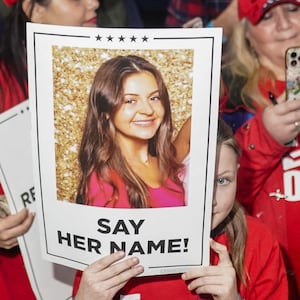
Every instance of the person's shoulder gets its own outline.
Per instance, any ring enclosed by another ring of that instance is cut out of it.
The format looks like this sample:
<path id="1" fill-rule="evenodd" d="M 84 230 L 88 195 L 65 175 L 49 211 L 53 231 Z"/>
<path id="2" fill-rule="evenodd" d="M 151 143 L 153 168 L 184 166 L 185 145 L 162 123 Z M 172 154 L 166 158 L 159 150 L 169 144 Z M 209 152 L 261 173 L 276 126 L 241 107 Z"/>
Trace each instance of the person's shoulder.
<path id="1" fill-rule="evenodd" d="M 250 231 L 254 233 L 257 231 L 266 231 L 270 232 L 270 231 L 267 226 L 263 223 L 257 218 L 249 215 L 245 215 L 248 228 L 248 231 Z"/>
<path id="2" fill-rule="evenodd" d="M 266 244 L 264 243 L 270 242 L 268 243 L 272 244 L 275 242 L 275 238 L 270 229 L 263 223 L 258 219 L 254 217 L 247 215 L 246 214 L 247 228 L 248 235 L 247 242 L 249 244 L 256 245 L 260 242 Z"/>
<path id="3" fill-rule="evenodd" d="M 247 216 L 248 233 L 247 238 L 245 252 L 245 265 L 248 270 L 252 275 L 252 278 L 255 282 L 255 278 L 260 276 L 259 274 L 261 270 L 272 269 L 276 266 L 280 266 L 280 269 L 283 265 L 279 244 L 271 232 L 268 227 L 259 220 L 255 218 Z"/>

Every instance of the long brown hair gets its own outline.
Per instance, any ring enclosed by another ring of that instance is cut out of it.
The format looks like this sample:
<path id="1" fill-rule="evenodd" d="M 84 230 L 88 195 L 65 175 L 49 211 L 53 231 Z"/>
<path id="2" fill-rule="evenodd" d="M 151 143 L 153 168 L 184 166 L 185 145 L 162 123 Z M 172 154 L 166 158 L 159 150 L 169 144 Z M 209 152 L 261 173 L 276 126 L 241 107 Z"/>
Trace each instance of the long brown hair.
<path id="1" fill-rule="evenodd" d="M 247 227 L 244 210 L 242 208 L 236 201 L 233 207 L 227 218 L 224 223 L 226 224 L 225 231 L 228 237 L 229 241 L 229 253 L 235 270 L 237 274 L 238 279 L 244 284 L 246 283 L 245 276 L 244 264 L 245 248 L 247 237 Z M 231 148 L 235 152 L 237 156 L 240 154 L 240 150 L 234 137 L 231 129 L 224 121 L 220 119 L 219 122 L 217 137 L 217 146 L 225 145 Z"/>
<path id="2" fill-rule="evenodd" d="M 115 138 L 115 128 L 112 121 L 115 113 L 122 103 L 123 99 L 123 82 L 130 75 L 146 71 L 151 73 L 156 80 L 162 104 L 165 110 L 165 114 L 161 124 L 154 137 L 149 140 L 148 150 L 151 155 L 157 157 L 159 166 L 162 173 L 166 175 L 177 183 L 181 183 L 178 178 L 178 173 L 181 166 L 175 161 L 175 148 L 172 143 L 173 131 L 169 95 L 161 74 L 155 66 L 148 61 L 141 57 L 133 55 L 126 56 L 117 56 L 108 60 L 101 65 L 96 74 L 90 91 L 88 108 L 79 155 L 79 160 L 81 171 L 81 177 L 78 189 L 77 203 L 81 203 L 90 204 L 87 195 L 87 187 L 90 176 L 95 171 L 100 181 L 104 180 L 112 185 L 114 189 L 113 199 L 111 200 L 115 206 L 118 199 L 118 190 L 117 185 L 112 175 L 112 170 L 116 173 L 124 180 L 127 190 L 129 201 L 132 207 L 149 207 L 147 187 L 141 178 L 135 174 L 123 156 L 120 148 Z"/>

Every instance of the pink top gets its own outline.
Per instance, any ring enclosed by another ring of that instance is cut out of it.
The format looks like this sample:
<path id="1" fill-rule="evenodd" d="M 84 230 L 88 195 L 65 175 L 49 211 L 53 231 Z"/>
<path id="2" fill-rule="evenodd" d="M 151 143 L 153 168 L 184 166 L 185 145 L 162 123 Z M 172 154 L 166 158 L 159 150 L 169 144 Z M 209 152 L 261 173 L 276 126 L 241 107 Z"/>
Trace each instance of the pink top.
<path id="1" fill-rule="evenodd" d="M 116 172 L 112 172 L 113 181 L 115 184 L 118 191 L 118 199 L 116 204 L 112 199 L 113 193 L 113 189 L 112 185 L 105 181 L 99 180 L 95 172 L 93 172 L 90 178 L 88 186 L 88 203 L 91 205 L 101 207 L 108 207 L 127 208 L 131 208 L 128 197 L 125 183 L 120 176 Z M 166 181 L 165 185 L 161 186 L 157 188 L 148 187 L 149 195 L 149 202 L 151 208 L 171 207 L 183 206 L 185 205 L 184 198 L 184 190 L 182 186 L 179 186 L 170 179 L 168 178 Z"/>

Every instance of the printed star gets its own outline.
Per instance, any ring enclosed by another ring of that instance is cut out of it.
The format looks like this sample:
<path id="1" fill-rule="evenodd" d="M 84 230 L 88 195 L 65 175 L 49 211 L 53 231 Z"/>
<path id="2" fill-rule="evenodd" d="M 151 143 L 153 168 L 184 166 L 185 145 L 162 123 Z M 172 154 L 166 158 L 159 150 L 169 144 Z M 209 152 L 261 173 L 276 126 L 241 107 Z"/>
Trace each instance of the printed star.
<path id="1" fill-rule="evenodd" d="M 113 40 L 113 38 L 110 34 L 107 38 L 107 42 L 108 41 L 112 42 Z"/>
<path id="2" fill-rule="evenodd" d="M 98 34 L 96 37 L 96 41 L 101 41 L 102 37 Z"/>
<path id="3" fill-rule="evenodd" d="M 143 42 L 147 42 L 148 41 L 148 37 L 145 36 L 142 38 Z"/>
<path id="4" fill-rule="evenodd" d="M 129 39 L 131 39 L 131 42 L 136 42 L 136 39 L 138 39 L 134 36 L 133 36 Z"/>
<path id="5" fill-rule="evenodd" d="M 125 37 L 121 35 L 119 38 L 120 43 L 121 42 L 124 42 L 125 38 Z"/>

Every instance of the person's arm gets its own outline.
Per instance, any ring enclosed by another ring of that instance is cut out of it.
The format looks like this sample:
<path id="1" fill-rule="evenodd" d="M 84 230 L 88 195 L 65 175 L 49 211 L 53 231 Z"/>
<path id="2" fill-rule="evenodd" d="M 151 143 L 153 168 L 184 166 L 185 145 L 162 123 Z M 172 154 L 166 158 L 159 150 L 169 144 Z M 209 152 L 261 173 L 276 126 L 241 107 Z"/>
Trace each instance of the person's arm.
<path id="1" fill-rule="evenodd" d="M 0 248 L 8 249 L 12 248 L 18 244 L 17 237 L 22 235 L 28 231 L 33 221 L 34 213 L 29 212 L 28 209 L 24 208 L 19 212 L 15 214 L 10 215 L 0 219 Z"/>
<path id="2" fill-rule="evenodd" d="M 182 280 L 189 281 L 188 285 L 188 289 L 195 292 L 197 294 L 207 294 L 212 295 L 215 300 L 237 300 L 239 296 L 236 283 L 236 273 L 233 267 L 227 248 L 223 245 L 212 240 L 210 245 L 212 250 L 218 254 L 219 258 L 218 265 L 203 266 L 196 268 L 190 270 L 182 275 Z"/>
<path id="3" fill-rule="evenodd" d="M 251 205 L 262 190 L 265 183 L 276 169 L 280 167 L 281 161 L 285 153 L 289 152 L 290 148 L 284 145 L 286 143 L 294 139 L 299 134 L 294 124 L 297 119 L 300 120 L 300 101 L 290 101 L 266 107 L 263 111 L 257 113 L 253 118 L 249 120 L 238 129 L 235 136 L 242 152 L 239 162 L 240 166 L 238 173 L 238 199 L 251 214 Z"/>
<path id="4" fill-rule="evenodd" d="M 98 260 L 87 267 L 84 272 L 80 273 L 75 279 L 73 295 L 73 299 L 80 300 L 92 300 L 96 299 L 101 300 L 111 300 L 130 279 L 140 274 L 144 271 L 143 267 L 139 263 L 138 258 L 132 257 L 122 260 L 125 256 L 125 252 L 119 251 Z"/>
<path id="5" fill-rule="evenodd" d="M 190 150 L 190 142 L 191 122 L 191 117 L 189 117 L 184 123 L 181 128 L 176 137 L 174 141 L 174 145 L 176 149 L 176 157 L 179 162 L 182 162 Z"/>

